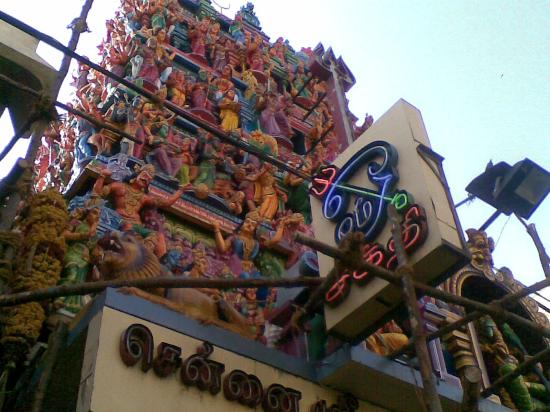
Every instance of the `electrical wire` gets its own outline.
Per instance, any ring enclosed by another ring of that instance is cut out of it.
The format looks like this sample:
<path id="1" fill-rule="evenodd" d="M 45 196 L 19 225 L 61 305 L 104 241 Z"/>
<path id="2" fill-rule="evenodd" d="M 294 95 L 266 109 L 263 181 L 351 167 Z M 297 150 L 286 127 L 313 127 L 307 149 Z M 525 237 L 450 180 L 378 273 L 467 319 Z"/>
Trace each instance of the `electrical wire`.
<path id="1" fill-rule="evenodd" d="M 500 240 L 504 230 L 510 220 L 511 216 L 510 214 L 507 219 L 503 225 L 501 229 L 494 247 L 496 249 Z"/>

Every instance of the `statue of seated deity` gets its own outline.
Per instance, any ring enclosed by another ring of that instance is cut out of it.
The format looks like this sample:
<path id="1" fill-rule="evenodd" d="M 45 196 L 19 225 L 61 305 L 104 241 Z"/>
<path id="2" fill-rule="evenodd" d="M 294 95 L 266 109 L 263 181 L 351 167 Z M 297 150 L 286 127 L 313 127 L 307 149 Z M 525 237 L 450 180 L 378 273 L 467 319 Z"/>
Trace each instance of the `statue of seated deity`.
<path id="1" fill-rule="evenodd" d="M 386 356 L 400 349 L 408 344 L 408 337 L 403 332 L 400 326 L 393 320 L 392 320 L 367 338 L 365 342 L 367 349 L 381 356 Z"/>

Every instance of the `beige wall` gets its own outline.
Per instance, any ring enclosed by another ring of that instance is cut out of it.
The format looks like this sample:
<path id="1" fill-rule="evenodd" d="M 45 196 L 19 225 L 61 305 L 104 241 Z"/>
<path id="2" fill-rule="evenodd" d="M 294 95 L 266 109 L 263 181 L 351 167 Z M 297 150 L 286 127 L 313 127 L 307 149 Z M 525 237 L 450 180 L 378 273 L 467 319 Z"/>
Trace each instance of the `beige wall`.
<path id="1" fill-rule="evenodd" d="M 44 88 L 48 89 L 52 84 L 55 79 L 56 71 L 43 59 L 36 53 L 39 40 L 10 25 L 0 20 L 0 48 L 1 56 L 5 58 L 13 61 L 28 70 L 33 74 L 41 81 Z"/>
<path id="2" fill-rule="evenodd" d="M 44 91 L 46 95 L 50 94 L 57 74 L 56 70 L 40 57 L 36 52 L 39 41 L 7 23 L 0 21 L 0 55 L 2 59 L 2 64 L 0 68 L 0 73 L 14 80 L 38 91 Z M 36 102 L 35 97 L 5 83 L 0 86 L 4 104 L 9 108 L 12 124 L 15 130 L 19 130 L 23 126 Z M 1 116 L 5 107 L 1 107 L 0 114 Z"/>
<path id="3" fill-rule="evenodd" d="M 194 387 L 186 387 L 179 381 L 179 375 L 173 375 L 166 378 L 160 378 L 151 370 L 144 374 L 138 365 L 127 367 L 119 357 L 119 342 L 121 334 L 133 323 L 141 323 L 151 330 L 156 346 L 162 341 L 182 347 L 182 359 L 195 354 L 195 349 L 203 342 L 121 312 L 106 307 L 92 322 L 89 329 L 84 362 L 82 381 L 79 396 L 78 412 L 131 412 L 148 411 L 165 412 L 250 411 L 251 409 L 237 403 L 227 401 L 222 392 L 215 395 L 201 391 Z M 301 392 L 300 411 L 309 411 L 310 406 L 320 399 L 324 399 L 330 404 L 335 403 L 338 393 L 254 360 L 241 356 L 215 346 L 211 359 L 225 364 L 225 375 L 236 368 L 259 377 L 265 389 L 274 382 Z M 381 412 L 385 410 L 360 401 L 360 412 Z"/>
<path id="4" fill-rule="evenodd" d="M 454 219 L 452 206 L 447 197 L 445 186 L 441 181 L 445 177 L 437 175 L 437 162 L 427 162 L 419 156 L 417 149 L 420 144 L 430 147 L 426 130 L 419 110 L 402 99 L 393 106 L 335 160 L 334 164 L 340 168 L 360 149 L 369 143 L 379 140 L 390 142 L 397 150 L 399 159 L 397 166 L 399 178 L 395 189 L 405 189 L 414 196 L 415 201 L 426 210 L 429 233 L 428 238 L 423 245 L 410 256 L 410 261 L 415 267 L 418 279 L 428 281 L 446 271 L 458 260 L 464 259 L 461 252 L 464 248 L 462 236 Z M 327 327 L 340 335 L 352 338 L 378 319 L 397 303 L 400 295 L 400 290 L 379 279 L 373 279 L 369 284 L 363 287 L 352 286 L 350 294 L 344 302 L 335 308 L 325 307 Z M 312 197 L 312 213 L 316 238 L 334 246 L 334 232 L 335 224 L 325 219 L 322 213 L 322 202 Z M 365 167 L 348 182 L 354 185 L 373 189 L 377 189 L 368 179 Z M 334 265 L 332 258 L 319 254 L 320 275 L 325 276 Z M 376 240 L 385 246 L 390 236 L 390 226 L 388 223 Z M 350 208 L 354 205 L 351 200 Z"/>

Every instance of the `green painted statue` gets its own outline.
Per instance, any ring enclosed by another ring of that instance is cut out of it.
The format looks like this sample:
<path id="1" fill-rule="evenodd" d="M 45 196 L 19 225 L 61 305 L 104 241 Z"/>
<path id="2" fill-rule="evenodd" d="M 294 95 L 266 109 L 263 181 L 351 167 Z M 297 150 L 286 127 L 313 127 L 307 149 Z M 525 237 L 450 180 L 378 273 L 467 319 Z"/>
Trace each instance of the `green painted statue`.
<path id="1" fill-rule="evenodd" d="M 76 209 L 72 214 L 73 220 L 70 222 L 69 227 L 63 234 L 68 245 L 67 251 L 65 255 L 64 266 L 59 284 L 77 284 L 85 281 L 91 268 L 91 255 L 96 243 L 96 233 L 99 222 L 100 212 L 99 208 L 92 208 L 90 209 Z M 79 296 L 75 295 L 56 299 L 55 305 L 63 308 L 72 313 L 77 313 L 88 300 L 88 296 Z"/>

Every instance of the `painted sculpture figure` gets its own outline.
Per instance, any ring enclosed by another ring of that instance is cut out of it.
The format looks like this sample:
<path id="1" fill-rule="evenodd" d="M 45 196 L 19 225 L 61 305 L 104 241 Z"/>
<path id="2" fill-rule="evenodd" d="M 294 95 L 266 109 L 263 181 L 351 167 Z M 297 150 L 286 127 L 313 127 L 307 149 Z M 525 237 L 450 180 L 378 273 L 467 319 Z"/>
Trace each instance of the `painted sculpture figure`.
<path id="1" fill-rule="evenodd" d="M 86 281 L 91 269 L 93 252 L 95 247 L 97 230 L 99 222 L 100 211 L 97 207 L 88 209 L 75 209 L 72 214 L 72 219 L 69 223 L 69 228 L 62 233 L 68 245 L 67 251 L 65 255 L 64 266 L 61 277 L 60 284 L 75 284 Z M 89 297 L 76 295 L 58 299 L 55 304 L 63 307 L 70 312 L 77 313 L 89 299 Z"/>
<path id="2" fill-rule="evenodd" d="M 374 119 L 367 114 L 362 122 L 348 110 L 345 93 L 355 81 L 342 59 L 321 45 L 296 52 L 285 38 L 263 34 L 252 4 L 245 5 L 232 20 L 218 13 L 209 0 L 121 0 L 121 9 L 106 25 L 107 34 L 99 47 L 100 65 L 151 93 L 140 93 L 80 63 L 74 77 L 75 97 L 71 105 L 91 115 L 99 124 L 69 114 L 46 130 L 35 169 L 37 191 L 54 186 L 70 201 L 71 217 L 61 195 L 47 192 L 32 197 L 29 212 L 20 225 L 23 239 L 11 288 L 30 285 L 29 290 L 61 284 L 78 284 L 90 278 L 90 272 L 107 280 L 176 276 L 196 279 L 275 278 L 319 275 L 316 253 L 295 241 L 296 231 L 314 236 L 311 218 L 308 177 L 332 162 L 350 142 L 372 126 Z M 311 292 L 304 289 L 293 299 L 281 290 L 249 287 L 221 290 L 207 287 L 191 289 L 121 290 L 210 325 L 217 326 L 299 356 L 306 356 L 308 344 L 318 355 L 308 358 L 321 360 L 341 343 L 327 338 L 323 314 L 317 313 L 309 324 L 294 325 L 300 307 Z M 4 352 L 21 363 L 45 329 L 42 324 L 51 313 L 80 317 L 88 297 L 67 297 L 52 302 L 25 304 L 5 317 L 1 342 Z M 475 325 L 491 382 L 509 372 L 530 356 L 528 340 L 509 326 L 484 317 Z M 522 412 L 548 409 L 550 394 L 542 365 L 505 384 L 499 395 L 506 406 Z M 384 357 L 408 344 L 407 327 L 391 320 L 366 340 L 365 348 Z M 473 267 L 494 277 L 491 254 L 494 245 L 484 233 L 468 231 Z M 350 240 L 358 258 L 370 259 L 360 239 Z M 356 406 L 337 403 L 328 409 L 356 410 Z M 335 270 L 343 274 L 349 269 L 339 260 Z M 0 404 L 6 393 L 0 378 Z M 301 172 L 292 175 L 283 164 Z M 276 398 L 284 410 L 284 398 Z M 135 137 L 121 136 L 117 130 Z"/>
<path id="3" fill-rule="evenodd" d="M 511 372 L 516 369 L 519 364 L 518 358 L 514 354 L 511 345 L 507 344 L 506 340 L 511 338 L 518 337 L 508 325 L 504 324 L 499 327 L 490 316 L 485 315 L 476 322 L 476 329 L 479 334 L 481 346 L 489 373 L 493 379 Z M 548 393 L 544 385 L 540 382 L 540 378 L 534 377 L 534 381 L 524 373 L 509 381 L 500 392 L 500 396 L 505 406 L 524 412 L 539 410 L 544 410 L 544 405 L 543 400 L 548 398 Z M 541 374 L 541 378 L 546 381 L 544 374 Z M 502 333 L 501 329 L 507 332 L 506 335 Z M 519 339 L 515 339 L 516 345 Z M 518 356 L 524 356 L 519 353 Z"/>
<path id="4" fill-rule="evenodd" d="M 485 232 L 472 229 L 468 229 L 466 232 L 468 236 L 468 246 L 472 256 L 471 263 L 475 268 L 484 272 L 486 271 L 492 273 L 493 262 L 491 253 L 494 249 L 494 242 L 492 238 L 488 237 Z"/>
<path id="5" fill-rule="evenodd" d="M 73 105 L 103 122 L 136 137 L 131 139 L 71 115 L 46 136 L 37 169 L 37 188 L 56 186 L 70 196 L 82 193 L 85 199 L 72 209 L 75 214 L 66 235 L 70 246 L 63 282 L 84 279 L 91 263 L 109 270 L 101 260 L 111 258 L 106 248 L 93 263 L 85 256 L 92 253 L 98 234 L 120 229 L 124 236 L 131 236 L 155 259 L 166 263 L 175 275 L 207 278 L 252 276 L 276 277 L 285 275 L 285 262 L 289 269 L 298 267 L 307 248 L 293 244 L 292 232 L 298 229 L 311 234 L 307 183 L 299 177 L 288 175 L 250 152 L 221 140 L 217 131 L 239 141 L 256 153 L 260 152 L 294 165 L 306 174 L 335 157 L 339 149 L 337 136 L 330 126 L 336 105 L 327 94 L 327 81 L 311 71 L 310 62 L 322 57 L 320 49 L 295 52 L 287 41 L 279 37 L 273 42 L 264 34 L 251 4 L 242 8 L 233 19 L 227 19 L 208 7 L 190 8 L 188 2 L 165 0 L 142 2 L 123 0 L 120 10 L 106 25 L 107 34 L 99 46 L 101 65 L 154 94 L 157 99 L 149 99 L 85 65 L 80 65 L 74 77 L 77 91 Z M 276 291 L 242 289 L 229 292 L 203 291 L 208 303 L 204 310 L 212 315 L 219 302 L 212 306 L 211 301 L 226 302 L 259 340 L 265 340 L 263 325 L 272 309 L 279 305 Z M 176 116 L 172 104 L 187 112 L 191 116 Z M 83 207 L 90 207 L 90 200 L 100 211 L 77 211 Z M 83 181 L 83 175 L 97 179 L 93 185 Z M 202 230 L 219 226 L 220 231 L 205 234 Z M 82 302 L 75 302 L 74 313 Z"/>
<path id="6" fill-rule="evenodd" d="M 304 218 L 299 214 L 295 214 L 282 218 L 279 223 L 275 232 L 270 236 L 262 236 L 260 241 L 257 238 L 257 232 L 262 219 L 261 215 L 256 210 L 248 213 L 239 228 L 234 235 L 224 238 L 219 225 L 216 221 L 213 223 L 216 245 L 220 252 L 225 253 L 231 250 L 241 259 L 243 273 L 240 275 L 245 277 L 254 276 L 255 267 L 254 261 L 257 257 L 260 250 L 260 246 L 271 247 L 278 243 L 283 237 L 285 228 L 302 223 Z"/>
<path id="7" fill-rule="evenodd" d="M 138 170 L 137 175 L 131 179 L 129 183 L 120 182 L 116 182 L 106 185 L 104 183 L 105 178 L 110 176 L 111 172 L 106 169 L 102 171 L 95 184 L 93 190 L 94 193 L 102 197 L 113 196 L 116 211 L 122 216 L 127 225 L 142 224 L 140 213 L 144 208 L 148 207 L 153 208 L 169 206 L 177 201 L 184 191 L 184 187 L 180 187 L 172 196 L 166 199 L 160 199 L 149 194 L 148 193 L 149 186 L 154 177 L 155 169 L 153 165 L 146 165 Z"/>
<path id="8" fill-rule="evenodd" d="M 222 130 L 229 132 L 233 131 L 239 127 L 239 114 L 241 106 L 235 93 L 233 89 L 229 89 L 222 98 L 218 104 L 220 111 L 220 118 L 222 119 L 221 126 Z"/>
<path id="9" fill-rule="evenodd" d="M 162 289 L 151 290 L 151 293 L 135 288 L 124 288 L 120 292 L 139 296 L 207 324 L 213 324 L 233 331 L 247 337 L 253 337 L 252 332 L 248 326 L 246 320 L 226 302 L 218 297 L 211 297 L 195 289 L 171 289 L 166 292 Z M 98 266 L 102 275 L 107 279 L 135 279 L 161 276 L 166 275 L 157 257 L 134 235 L 115 232 L 100 240 L 101 251 L 98 255 Z"/>
<path id="10" fill-rule="evenodd" d="M 255 183 L 254 196 L 254 200 L 259 206 L 258 212 L 261 219 L 272 219 L 276 214 L 279 208 L 279 201 L 286 196 L 278 187 L 274 175 L 274 169 L 273 165 L 267 163 L 255 174 L 250 175 L 246 178 Z"/>
<path id="11" fill-rule="evenodd" d="M 408 337 L 403 332 L 400 326 L 393 320 L 385 325 L 370 336 L 369 336 L 365 342 L 367 348 L 375 353 L 382 356 L 386 356 L 400 349 L 408 343 Z"/>

